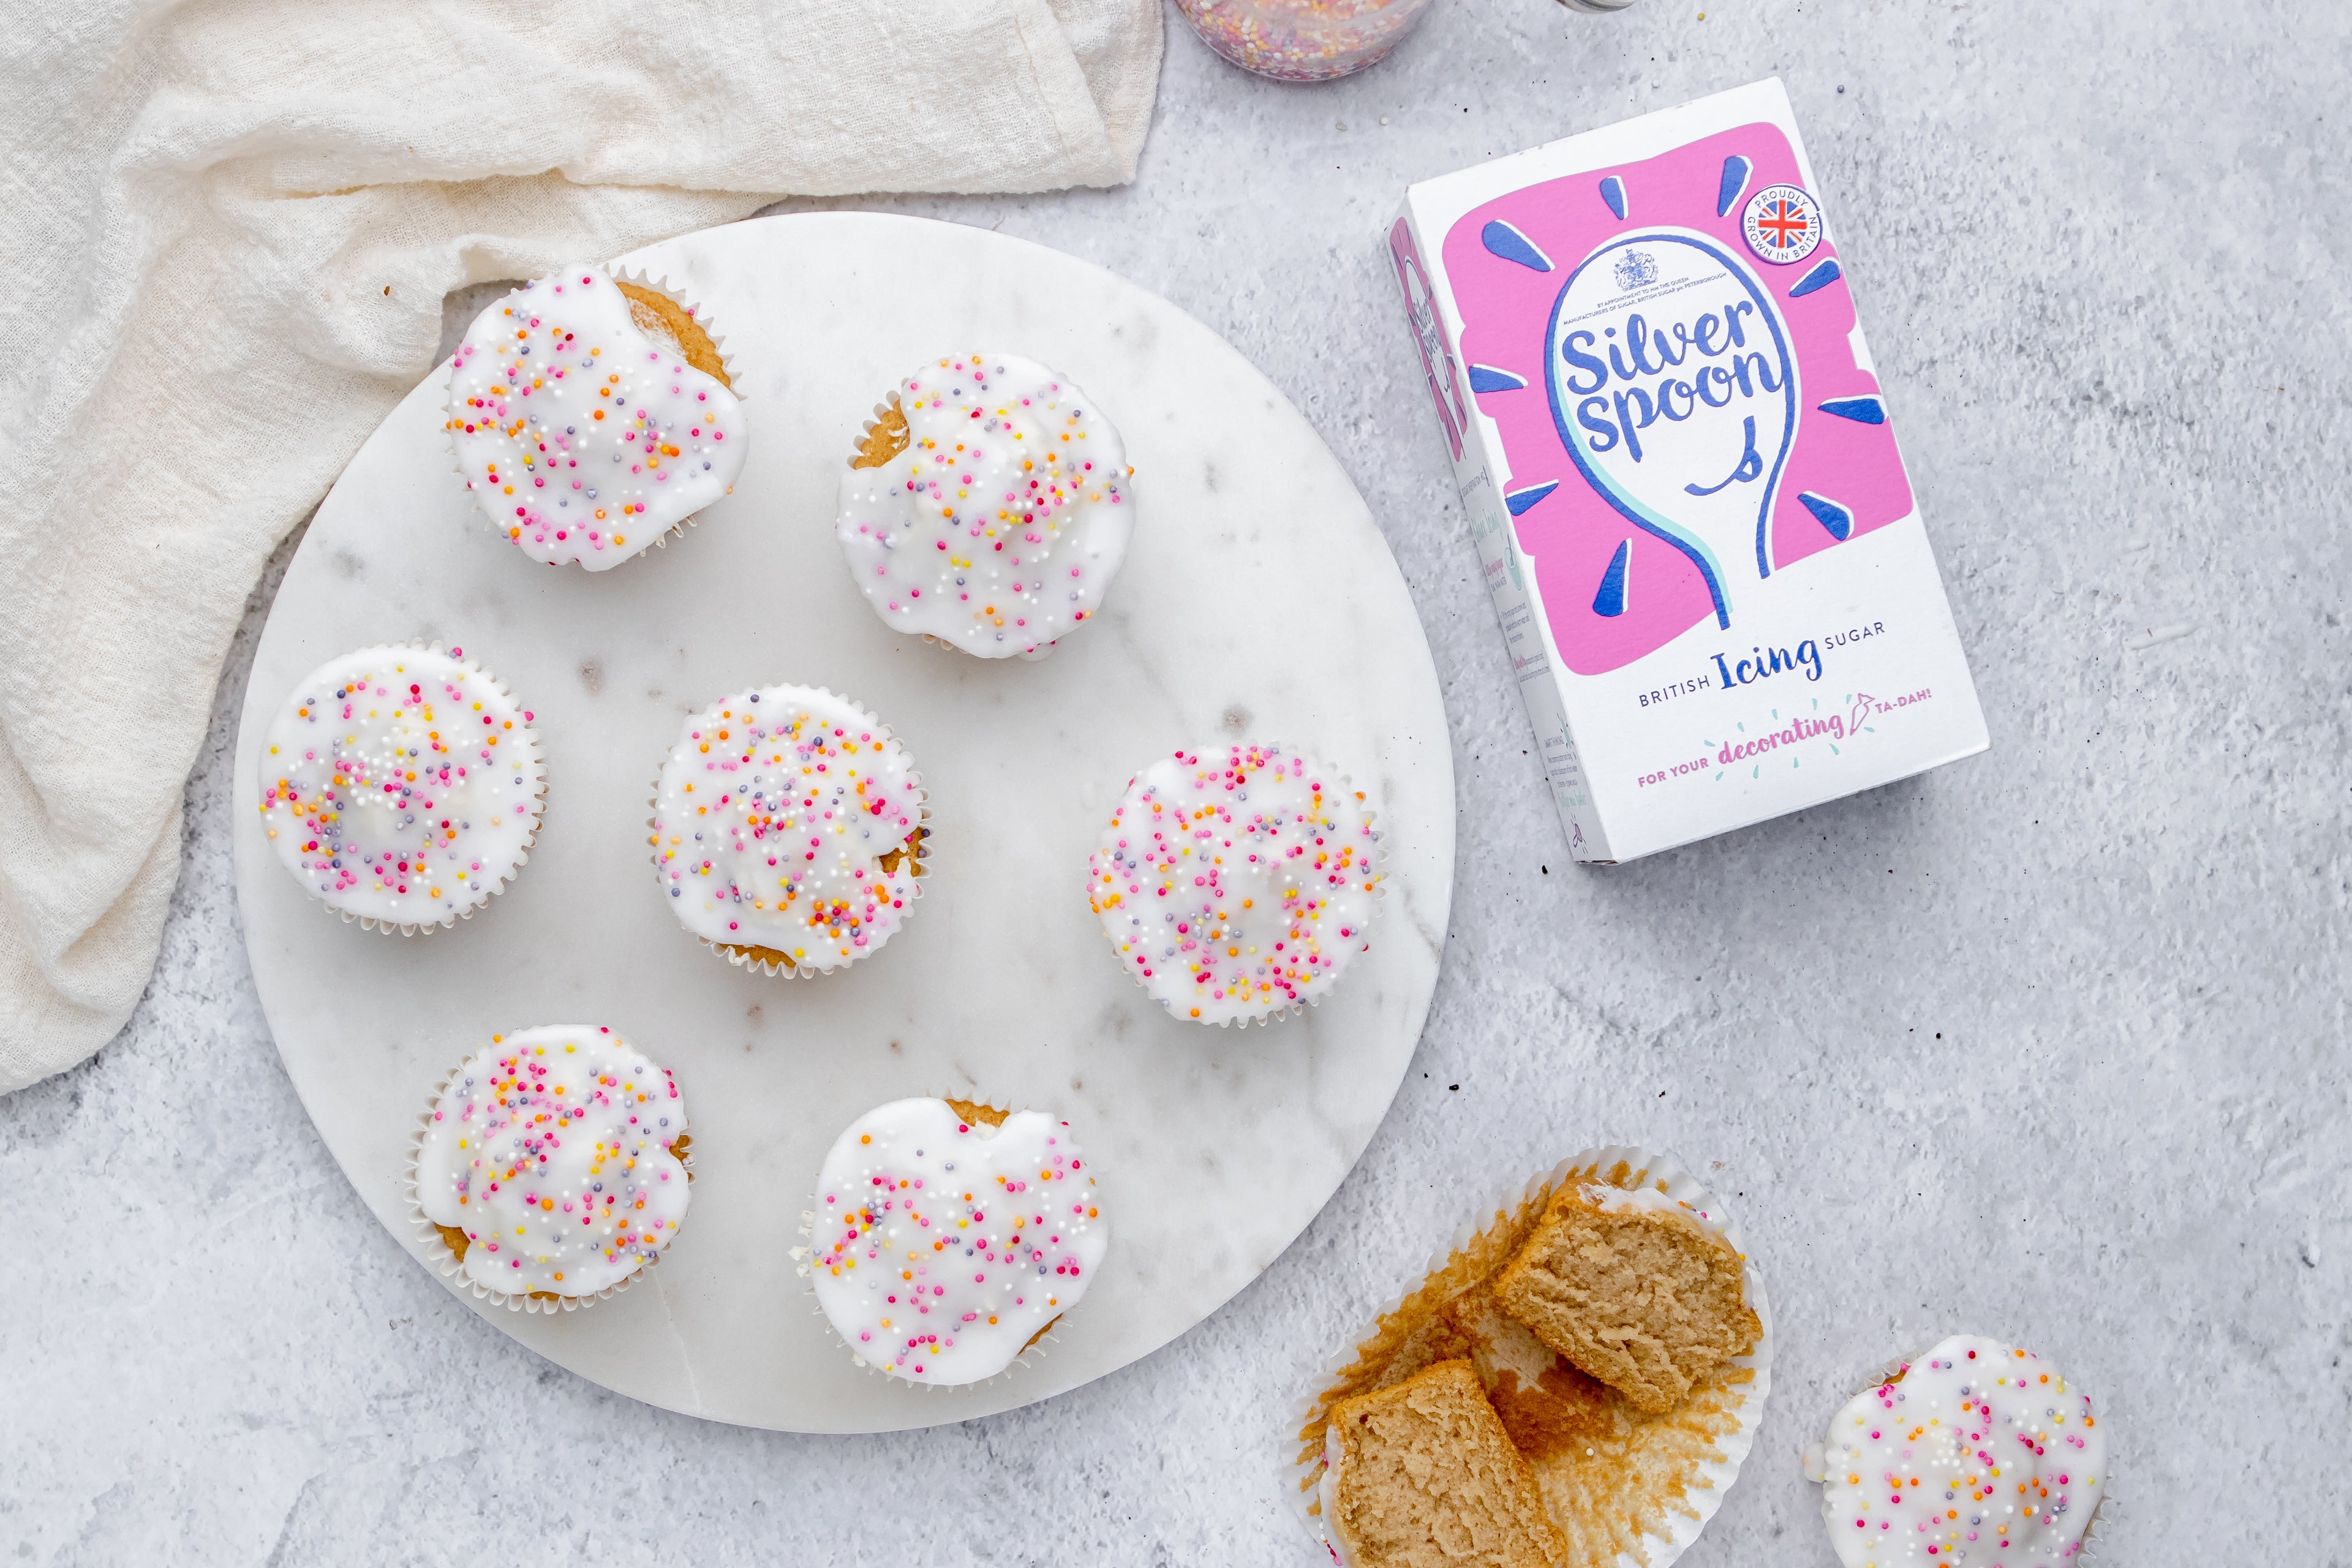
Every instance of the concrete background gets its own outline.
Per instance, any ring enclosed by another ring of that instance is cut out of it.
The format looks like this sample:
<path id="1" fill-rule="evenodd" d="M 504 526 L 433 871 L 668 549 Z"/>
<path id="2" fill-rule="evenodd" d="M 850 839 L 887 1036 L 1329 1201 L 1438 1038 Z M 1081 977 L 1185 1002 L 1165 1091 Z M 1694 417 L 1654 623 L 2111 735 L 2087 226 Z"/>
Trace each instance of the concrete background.
<path id="1" fill-rule="evenodd" d="M 1302 405 L 1367 494 L 1417 594 L 1453 714 L 1463 829 L 1452 946 L 1418 1062 L 1358 1171 L 1297 1245 L 1228 1308 L 1155 1357 L 1047 1405 L 919 1435 L 811 1440 L 719 1427 L 641 1407 L 551 1368 L 461 1310 L 369 1218 L 310 1130 L 270 1047 L 243 959 L 227 866 L 232 722 L 274 576 L 258 590 L 188 797 L 186 862 L 158 974 L 125 1034 L 85 1068 L 0 1101 L 0 1191 L 11 1245 L 0 1282 L 0 1561 L 472 1562 L 487 1543 L 512 1561 L 1305 1564 L 1314 1558 L 1274 1492 L 1282 1413 L 1299 1382 L 1491 1187 L 1610 1137 L 1673 1147 L 1729 1188 L 1772 1287 L 1782 1336 L 1763 1440 L 1688 1565 L 1832 1563 L 1797 1454 L 1873 1366 L 1963 1327 L 2033 1345 L 2095 1395 L 2115 1436 L 2110 1565 L 2352 1562 L 2352 1492 L 2336 1482 L 2352 1400 L 2346 986 L 2352 828 L 2352 563 L 2334 469 L 2346 448 L 2352 9 L 2316 2 L 2149 0 L 2127 7 L 2016 0 L 1645 0 L 1616 18 L 1575 16 L 1543 0 L 1441 0 L 1423 30 L 1373 72 L 1320 89 L 1262 84 L 1217 62 L 1173 17 L 1157 126 L 1134 187 L 1048 197 L 857 203 L 1003 228 L 1097 260 L 1170 297 L 1227 335 Z M 1408 182 L 1777 71 L 1790 83 L 1993 728 L 1991 753 L 1907 784 L 1612 871 L 1569 867 L 1386 272 L 1379 237 Z"/>

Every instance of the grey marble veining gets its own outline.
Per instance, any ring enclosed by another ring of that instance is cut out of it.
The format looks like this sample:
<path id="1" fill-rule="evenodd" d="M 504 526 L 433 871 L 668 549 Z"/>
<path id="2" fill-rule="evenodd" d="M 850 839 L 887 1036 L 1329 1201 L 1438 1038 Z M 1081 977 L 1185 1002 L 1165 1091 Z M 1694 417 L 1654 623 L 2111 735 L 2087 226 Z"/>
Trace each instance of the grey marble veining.
<path id="1" fill-rule="evenodd" d="M 1120 193 L 868 205 L 998 226 L 1111 266 L 1223 331 L 1308 414 L 1367 496 L 1410 581 L 1444 683 L 1462 846 L 1446 964 L 1407 1086 L 1333 1204 L 1258 1282 L 1165 1351 L 1045 1405 L 912 1435 L 821 1439 L 753 1432 L 660 1412 L 596 1389 L 474 1320 L 373 1220 L 303 1114 L 259 1018 L 229 886 L 230 741 L 268 589 L 258 596 L 189 796 L 187 861 L 157 979 L 126 1034 L 82 1070 L 0 1101 L 0 1176 L 15 1240 L 0 1298 L 0 1550 L 27 1563 L 467 1561 L 485 1532 L 583 1562 L 1310 1563 L 1270 1480 L 1291 1385 L 1460 1218 L 1464 1195 L 1605 1137 L 1667 1145 L 1727 1184 L 1770 1276 L 1780 1340 L 1758 1451 L 1685 1565 L 1832 1563 L 1796 1455 L 1868 1368 L 1961 1326 L 2022 1338 L 2053 1357 L 2108 1410 L 2117 1447 L 2110 1563 L 2346 1563 L 2352 1499 L 2328 1478 L 2347 1428 L 2352 1258 L 2344 975 L 2352 963 L 2352 689 L 2341 454 L 2347 448 L 2345 120 L 2352 20 L 2339 6 L 2157 0 L 2132 10 L 1993 0 L 1927 7 L 1845 0 L 1647 1 L 1608 19 L 1504 0 L 1443 5 L 1391 62 L 1335 88 L 1278 89 L 1230 71 L 1177 27 L 1142 179 Z M 1779 70 L 1790 81 L 1993 728 L 1992 752 L 1935 775 L 1612 872 L 1567 868 L 1378 244 L 1406 181 Z M 221 1259 L 167 1281 L 158 1260 Z"/>
<path id="2" fill-rule="evenodd" d="M 1059 1393 L 1159 1349 L 1251 1282 L 1317 1214 L 1378 1126 L 1412 1054 L 1434 984 L 1452 878 L 1454 803 L 1443 702 L 1411 596 L 1364 503 L 1314 433 L 1251 366 L 1196 322 L 1097 267 L 969 226 L 856 214 L 775 216 L 671 241 L 631 257 L 698 302 L 725 331 L 751 447 L 733 492 L 667 547 L 594 575 L 533 563 L 490 528 L 447 469 L 441 380 L 428 377 L 369 440 L 311 520 L 255 651 L 236 798 L 258 798 L 261 736 L 302 674 L 352 647 L 421 636 L 466 647 L 532 710 L 549 770 L 546 816 L 522 873 L 470 922 L 408 940 L 349 929 L 282 870 L 253 813 L 236 822 L 240 911 L 265 1015 L 310 1118 L 373 1211 L 445 1271 L 446 1247 L 414 1225 L 404 1184 L 416 1111 L 457 1055 L 525 1022 L 584 1021 L 613 1026 L 678 1074 L 695 1142 L 694 1245 L 671 1247 L 646 1280 L 591 1310 L 551 1317 L 484 1305 L 502 1330 L 600 1384 L 671 1409 L 790 1431 L 884 1431 L 983 1415 Z M 979 660 L 887 627 L 845 571 L 831 521 L 860 420 L 897 379 L 946 354 L 1008 343 L 1056 367 L 1121 431 L 1138 524 L 1103 607 L 1041 660 Z M 1085 1300 L 1012 1376 L 953 1394 L 882 1381 L 821 1327 L 794 1261 L 815 1172 L 840 1129 L 877 1103 L 940 1092 L 1066 1116 L 1098 1177 L 1114 1244 Z M 1350 772 L 1375 815 L 1386 880 L 1370 944 L 1318 1006 L 1264 1028 L 1209 1028 L 1164 1014 L 1126 973 L 1088 906 L 1087 860 L 1129 777 L 1155 756 L 1252 740 L 1278 740 Z M 733 692 L 785 679 L 864 703 L 906 745 L 925 785 L 929 832 L 921 895 L 885 952 L 808 981 L 734 968 L 680 930 L 654 880 L 646 827 L 653 776 L 689 718 Z"/>

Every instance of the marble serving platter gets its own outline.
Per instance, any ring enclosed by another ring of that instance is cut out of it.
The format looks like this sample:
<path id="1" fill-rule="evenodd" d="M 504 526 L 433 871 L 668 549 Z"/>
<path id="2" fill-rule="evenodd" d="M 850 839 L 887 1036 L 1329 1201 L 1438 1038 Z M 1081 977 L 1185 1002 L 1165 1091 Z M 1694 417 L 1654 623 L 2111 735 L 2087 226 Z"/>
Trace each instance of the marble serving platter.
<path id="1" fill-rule="evenodd" d="M 691 1214 L 664 1263 L 633 1288 L 582 1311 L 525 1315 L 462 1297 L 497 1328 L 578 1374 L 643 1401 L 713 1419 L 805 1432 L 894 1430 L 967 1418 L 1050 1397 L 1166 1346 L 1262 1272 L 1337 1190 L 1393 1098 L 1424 1021 L 1445 935 L 1455 835 L 1448 735 L 1431 654 L 1398 567 L 1349 479 L 1300 414 L 1224 341 L 1158 297 L 1064 254 L 959 225 L 825 213 L 761 219 L 680 238 L 623 258 L 697 300 L 729 350 L 753 443 L 735 493 L 668 545 L 602 574 L 536 564 L 487 527 L 454 474 L 440 425 L 445 367 L 404 400 L 343 472 L 287 573 L 255 659 L 237 753 L 238 798 L 253 802 L 262 715 L 305 671 L 372 642 L 432 638 L 478 658 L 535 711 L 549 761 L 547 813 L 529 865 L 476 919 L 428 936 L 382 935 L 329 914 L 272 858 L 254 811 L 237 819 L 239 898 L 254 976 L 288 1072 L 329 1147 L 379 1219 L 426 1265 L 439 1261 L 413 1227 L 403 1185 L 415 1117 L 446 1068 L 493 1033 L 549 1021 L 610 1024 L 675 1070 L 688 1098 L 698 1172 Z M 1064 369 L 1126 437 L 1139 514 L 1133 549 L 1103 614 L 1042 661 L 982 661 L 891 633 L 858 595 L 831 537 L 836 485 L 862 422 L 898 377 L 944 353 L 1024 353 Z M 1074 1121 L 1116 1222 L 1108 1263 L 1084 1304 L 1006 1376 L 970 1392 L 925 1391 L 859 1368 L 826 1330 L 792 1259 L 820 1156 L 844 1124 L 877 1101 L 929 1092 L 1052 1110 Z M 1328 757 L 1369 792 L 1383 829 L 1388 884 L 1371 947 L 1322 1006 L 1261 1028 L 1219 1030 L 1170 1018 L 1127 979 L 1087 907 L 1086 858 L 1130 773 L 1174 748 L 1276 738 Z M 678 928 L 657 893 L 643 828 L 653 774 L 688 712 L 731 691 L 780 679 L 830 687 L 874 709 L 909 746 L 929 791 L 935 868 L 915 917 L 884 952 L 836 975 L 770 978 L 729 966 Z"/>

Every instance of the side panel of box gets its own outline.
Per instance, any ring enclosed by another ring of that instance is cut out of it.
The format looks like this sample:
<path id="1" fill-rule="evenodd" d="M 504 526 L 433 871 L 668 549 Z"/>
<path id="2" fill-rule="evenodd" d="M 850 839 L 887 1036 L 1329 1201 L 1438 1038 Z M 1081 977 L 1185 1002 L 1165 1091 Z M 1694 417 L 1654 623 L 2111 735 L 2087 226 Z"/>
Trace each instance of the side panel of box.
<path id="1" fill-rule="evenodd" d="M 1489 438 L 1463 389 L 1464 376 L 1454 351 L 1455 327 L 1439 279 L 1423 265 L 1419 234 L 1409 207 L 1390 231 L 1390 253 L 1431 396 L 1453 461 L 1457 490 L 1539 751 L 1543 769 L 1574 858 L 1584 862 L 1613 859 L 1595 811 L 1566 712 L 1540 611 L 1530 592 L 1531 578 L 1516 542 L 1490 460 Z"/>

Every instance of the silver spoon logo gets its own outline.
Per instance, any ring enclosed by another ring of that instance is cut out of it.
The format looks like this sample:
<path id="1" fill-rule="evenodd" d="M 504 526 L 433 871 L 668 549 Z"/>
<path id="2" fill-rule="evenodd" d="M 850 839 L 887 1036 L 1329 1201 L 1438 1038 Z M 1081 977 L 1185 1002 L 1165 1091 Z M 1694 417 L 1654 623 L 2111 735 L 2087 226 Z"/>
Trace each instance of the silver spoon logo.
<path id="1" fill-rule="evenodd" d="M 1562 441 L 1593 490 L 1629 521 L 1682 551 L 1706 579 L 1720 626 L 1729 628 L 1735 591 L 1771 574 L 1773 504 L 1797 426 L 1797 372 L 1788 331 L 1775 303 L 1745 263 L 1705 235 L 1663 228 L 1619 237 L 1591 253 L 1567 279 L 1551 315 L 1547 365 L 1551 410 Z M 1629 605 L 1628 586 L 1621 579 L 1609 595 L 1617 614 Z"/>

